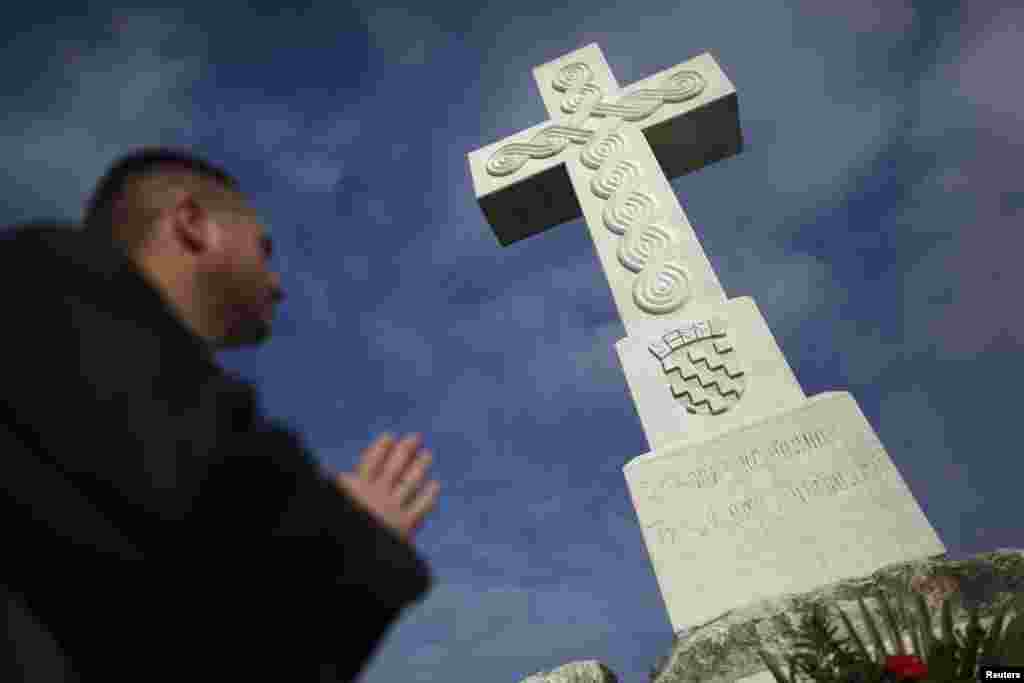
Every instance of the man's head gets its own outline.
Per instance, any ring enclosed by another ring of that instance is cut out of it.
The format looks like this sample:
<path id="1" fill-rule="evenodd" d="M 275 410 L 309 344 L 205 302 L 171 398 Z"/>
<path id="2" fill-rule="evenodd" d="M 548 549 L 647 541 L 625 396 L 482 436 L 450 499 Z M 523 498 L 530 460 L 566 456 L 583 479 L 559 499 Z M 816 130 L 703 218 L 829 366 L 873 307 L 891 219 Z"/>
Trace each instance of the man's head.
<path id="1" fill-rule="evenodd" d="M 269 335 L 275 307 L 283 296 L 278 275 L 270 270 L 271 241 L 257 215 L 239 190 L 237 182 L 220 168 L 186 153 L 164 148 L 144 148 L 116 160 L 98 184 L 87 205 L 83 223 L 86 230 L 114 240 L 152 283 L 158 286 L 190 328 L 216 349 L 229 349 L 262 343 Z"/>

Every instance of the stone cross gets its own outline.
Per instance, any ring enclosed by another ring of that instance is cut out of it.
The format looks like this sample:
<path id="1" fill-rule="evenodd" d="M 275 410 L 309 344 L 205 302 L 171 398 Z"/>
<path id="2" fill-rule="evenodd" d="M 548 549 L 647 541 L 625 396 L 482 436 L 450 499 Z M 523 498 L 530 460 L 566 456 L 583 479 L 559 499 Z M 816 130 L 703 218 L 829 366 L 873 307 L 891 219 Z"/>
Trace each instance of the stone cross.
<path id="1" fill-rule="evenodd" d="M 839 390 L 806 397 L 752 297 L 727 297 L 668 180 L 739 152 L 743 148 L 735 88 L 708 52 L 620 89 L 597 44 L 590 44 L 534 69 L 534 76 L 551 119 L 467 155 L 478 203 L 503 247 L 582 215 L 590 232 L 627 336 L 615 344 L 651 452 L 632 458 L 622 469 L 673 630 L 678 633 L 755 601 L 873 572 L 886 564 L 943 555 L 946 550 L 851 394 Z"/>

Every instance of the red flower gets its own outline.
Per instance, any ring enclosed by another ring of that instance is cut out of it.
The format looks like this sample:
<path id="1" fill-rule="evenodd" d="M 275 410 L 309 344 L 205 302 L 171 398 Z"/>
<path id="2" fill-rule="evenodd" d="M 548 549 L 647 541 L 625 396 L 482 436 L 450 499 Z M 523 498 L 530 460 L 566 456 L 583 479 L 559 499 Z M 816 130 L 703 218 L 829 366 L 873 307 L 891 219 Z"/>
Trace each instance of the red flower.
<path id="1" fill-rule="evenodd" d="M 918 679 L 925 678 L 928 672 L 927 667 L 919 657 L 912 655 L 904 655 L 902 656 L 890 656 L 886 658 L 885 666 L 885 670 L 893 673 L 901 679 Z"/>

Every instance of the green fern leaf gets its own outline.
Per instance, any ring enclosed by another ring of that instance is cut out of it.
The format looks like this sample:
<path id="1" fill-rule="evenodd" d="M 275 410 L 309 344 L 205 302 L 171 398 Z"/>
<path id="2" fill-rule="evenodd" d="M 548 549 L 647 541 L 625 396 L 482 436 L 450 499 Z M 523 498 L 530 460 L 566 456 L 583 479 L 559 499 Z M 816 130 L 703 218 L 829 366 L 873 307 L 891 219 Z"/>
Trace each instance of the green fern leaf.
<path id="1" fill-rule="evenodd" d="M 1003 636 L 999 654 L 1000 666 L 1019 666 L 1024 665 L 1024 614 L 1018 613 L 1009 623 Z"/>
<path id="2" fill-rule="evenodd" d="M 865 604 L 862 598 L 858 597 L 858 601 L 862 614 L 863 619 L 870 633 L 875 650 L 875 661 L 880 664 L 884 662 L 886 656 L 890 654 L 886 649 L 875 621 Z"/>
<path id="3" fill-rule="evenodd" d="M 897 604 L 899 612 L 900 622 L 906 630 L 910 633 L 912 642 L 911 648 L 915 647 L 914 638 L 915 634 L 911 616 L 906 605 L 906 596 L 901 593 L 897 593 Z M 919 654 L 919 650 L 908 654 Z"/>
<path id="4" fill-rule="evenodd" d="M 929 658 L 928 669 L 928 675 L 931 680 L 938 681 L 951 681 L 956 677 L 958 658 L 958 645 L 950 644 L 945 641 L 941 640 L 935 642 Z"/>
<path id="5" fill-rule="evenodd" d="M 977 659 L 979 648 L 984 631 L 980 626 L 980 621 L 978 611 L 974 605 L 969 608 L 969 622 L 966 631 L 966 635 L 958 675 L 962 678 L 974 678 L 977 665 Z"/>
<path id="6" fill-rule="evenodd" d="M 925 650 L 922 645 L 921 629 L 917 619 L 908 616 L 908 622 L 914 649 L 914 654 L 920 657 L 927 665 Z"/>
<path id="7" fill-rule="evenodd" d="M 847 630 L 849 637 L 854 643 L 857 650 L 865 660 L 870 660 L 870 654 L 856 630 L 854 628 L 849 618 L 842 609 L 837 606 L 836 609 Z"/>
<path id="8" fill-rule="evenodd" d="M 789 657 L 787 660 L 789 671 L 789 679 L 792 683 L 796 683 L 797 679 L 798 668 L 797 663 L 795 657 Z"/>
<path id="9" fill-rule="evenodd" d="M 798 635 L 795 641 L 796 661 L 802 672 L 819 682 L 830 676 L 835 667 L 836 660 L 844 658 L 842 643 L 836 636 L 837 626 L 830 625 L 827 607 L 819 603 L 813 603 L 811 608 L 801 619 Z"/>
<path id="10" fill-rule="evenodd" d="M 954 632 L 951 603 L 950 597 L 943 600 L 941 611 L 942 638 L 945 643 L 952 646 L 957 646 L 957 641 Z"/>
<path id="11" fill-rule="evenodd" d="M 923 596 L 919 593 L 915 593 L 915 597 L 916 605 L 920 622 L 919 626 L 921 638 L 922 653 L 926 665 L 931 664 L 928 660 L 930 653 L 934 648 L 935 639 L 932 624 L 930 612 Z"/>
<path id="12" fill-rule="evenodd" d="M 760 648 L 756 651 L 771 672 L 777 683 L 795 683 L 790 679 L 788 679 L 775 659 L 771 654 Z"/>
<path id="13" fill-rule="evenodd" d="M 986 663 L 993 661 L 997 658 L 1001 647 L 1001 640 L 1003 623 L 1006 615 L 1011 605 L 1006 603 L 997 613 L 989 627 L 989 631 L 984 643 L 981 656 L 981 660 Z"/>
<path id="14" fill-rule="evenodd" d="M 907 655 L 906 649 L 900 632 L 900 628 L 896 621 L 887 599 L 881 591 L 879 591 L 877 599 L 881 606 L 881 610 L 887 626 L 896 651 L 895 654 L 900 655 Z"/>

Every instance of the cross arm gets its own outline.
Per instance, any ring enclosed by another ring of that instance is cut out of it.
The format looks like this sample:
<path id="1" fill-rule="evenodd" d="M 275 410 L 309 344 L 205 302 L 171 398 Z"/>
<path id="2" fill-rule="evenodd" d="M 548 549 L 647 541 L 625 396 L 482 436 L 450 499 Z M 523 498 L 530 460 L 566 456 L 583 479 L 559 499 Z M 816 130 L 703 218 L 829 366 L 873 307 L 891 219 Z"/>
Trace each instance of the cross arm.
<path id="1" fill-rule="evenodd" d="M 629 123 L 642 131 L 666 177 L 674 178 L 740 152 L 743 146 L 735 88 L 711 54 L 705 53 L 664 70 L 613 93 L 606 93 L 603 102 L 583 121 L 573 121 L 573 114 L 560 109 L 553 110 L 553 103 L 564 101 L 566 94 L 553 86 L 559 66 L 574 61 L 595 65 L 598 73 L 604 71 L 604 58 L 596 44 L 590 44 L 570 55 L 535 69 L 535 75 L 552 118 L 505 139 L 469 153 L 468 160 L 478 204 L 501 245 L 506 246 L 558 225 L 582 217 L 582 210 L 565 163 L 571 154 L 577 154 L 606 116 L 615 112 L 617 104 L 636 98 L 640 91 L 655 92 L 665 87 L 666 78 L 681 71 L 697 72 L 703 81 L 703 87 L 697 96 L 678 102 L 666 101 L 646 114 L 626 118 Z M 504 175 L 495 175 L 488 170 L 487 163 L 498 150 L 518 145 L 524 148 L 545 144 L 544 131 L 553 131 L 547 140 L 558 143 L 544 157 L 531 152 L 528 161 L 515 171 Z"/>

